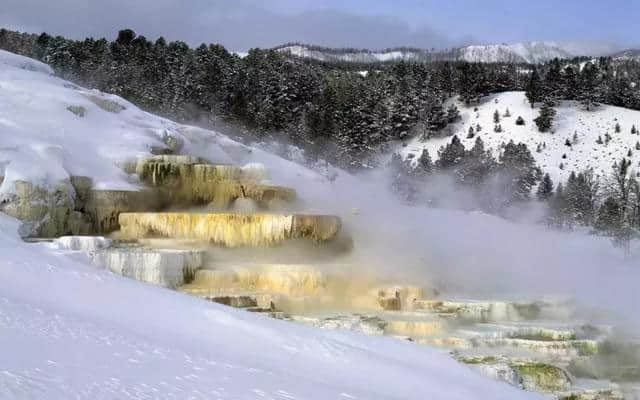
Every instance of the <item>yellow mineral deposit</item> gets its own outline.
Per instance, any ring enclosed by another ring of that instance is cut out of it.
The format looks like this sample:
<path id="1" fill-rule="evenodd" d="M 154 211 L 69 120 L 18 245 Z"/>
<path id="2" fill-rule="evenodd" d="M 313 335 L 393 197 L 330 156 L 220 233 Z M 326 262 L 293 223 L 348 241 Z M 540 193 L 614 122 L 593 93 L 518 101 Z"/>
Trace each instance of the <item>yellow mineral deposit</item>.
<path id="1" fill-rule="evenodd" d="M 418 337 L 425 337 L 443 334 L 446 330 L 445 320 L 400 320 L 392 320 L 388 322 L 385 328 L 385 333 L 395 335 L 409 336 L 413 338 Z"/>
<path id="2" fill-rule="evenodd" d="M 197 271 L 193 282 L 180 288 L 184 292 L 203 297 L 236 296 L 250 296 L 263 303 L 265 298 L 271 299 L 276 309 L 304 314 L 318 312 L 322 310 L 342 310 L 346 312 L 375 311 L 383 311 L 378 302 L 378 292 L 373 289 L 380 286 L 380 282 L 361 276 L 353 276 L 340 272 L 340 265 L 279 264 L 241 263 L 218 269 L 202 269 Z M 424 326 L 411 329 L 429 329 Z"/>
<path id="3" fill-rule="evenodd" d="M 233 180 L 242 181 L 259 182 L 269 178 L 267 170 L 260 164 L 248 164 L 243 167 L 226 164 L 214 164 L 206 163 L 202 160 L 196 157 L 184 156 L 156 156 L 148 159 L 139 160 L 136 164 L 135 171 L 139 176 L 142 181 L 155 186 L 171 183 L 172 180 L 181 182 L 185 184 L 198 181 L 212 181 Z"/>
<path id="4" fill-rule="evenodd" d="M 336 216 L 313 215 L 242 214 L 216 213 L 205 214 L 197 213 L 120 213 L 119 220 L 123 236 L 134 239 L 148 237 L 165 237 L 179 239 L 196 239 L 230 247 L 250 246 L 257 247 L 277 245 L 288 239 L 304 238 L 320 242 L 330 240 L 338 234 L 341 226 L 341 220 Z"/>
<path id="5" fill-rule="evenodd" d="M 239 292 L 257 292 L 288 295 L 297 297 L 310 296 L 325 296 L 328 290 L 329 280 L 327 276 L 318 270 L 310 266 L 302 265 L 276 264 L 268 264 L 258 268 L 242 267 L 236 267 L 226 270 L 197 270 L 192 286 L 198 286 L 213 291 L 222 291 L 229 290 Z"/>
<path id="6" fill-rule="evenodd" d="M 262 208 L 269 209 L 272 203 L 283 202 L 293 202 L 296 198 L 295 190 L 283 187 L 259 184 L 268 177 L 267 170 L 260 164 L 248 164 L 243 167 L 221 164 L 190 163 L 199 159 L 191 157 L 179 158 L 184 156 L 157 156 L 152 158 L 139 161 L 135 170 L 140 180 L 152 186 L 160 188 L 166 203 L 173 205 L 185 205 L 208 204 L 215 210 L 226 210 L 237 198 L 249 198 L 255 200 Z"/>

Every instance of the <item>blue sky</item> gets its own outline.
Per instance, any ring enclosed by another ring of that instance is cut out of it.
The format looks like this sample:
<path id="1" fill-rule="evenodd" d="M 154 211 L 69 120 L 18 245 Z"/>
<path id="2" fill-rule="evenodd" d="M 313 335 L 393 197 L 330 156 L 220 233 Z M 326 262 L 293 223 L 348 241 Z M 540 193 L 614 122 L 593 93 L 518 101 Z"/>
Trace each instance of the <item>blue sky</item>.
<path id="1" fill-rule="evenodd" d="M 275 0 L 279 11 L 295 10 L 297 12 L 313 9 L 335 9 L 357 14 L 373 16 L 393 16 L 408 22 L 415 28 L 425 25 L 446 36 L 455 39 L 473 38 L 476 42 L 511 42 L 527 40 L 584 40 L 636 45 L 640 43 L 640 0 L 433 0 L 403 0 L 399 1 L 361 0 L 340 1 L 336 0 Z"/>
<path id="2" fill-rule="evenodd" d="M 88 36 L 114 37 L 116 31 L 127 26 L 151 38 L 162 35 L 169 39 L 180 39 L 196 45 L 201 42 L 218 42 L 236 50 L 244 50 L 250 47 L 269 47 L 293 40 L 329 46 L 381 48 L 405 45 L 419 47 L 449 47 L 463 44 L 506 43 L 535 40 L 556 41 L 611 45 L 621 48 L 640 46 L 640 0 L 530 0 L 526 1 L 510 0 L 262 0 L 55 0 L 0 0 L 0 26 L 35 32 L 45 31 L 80 38 Z"/>

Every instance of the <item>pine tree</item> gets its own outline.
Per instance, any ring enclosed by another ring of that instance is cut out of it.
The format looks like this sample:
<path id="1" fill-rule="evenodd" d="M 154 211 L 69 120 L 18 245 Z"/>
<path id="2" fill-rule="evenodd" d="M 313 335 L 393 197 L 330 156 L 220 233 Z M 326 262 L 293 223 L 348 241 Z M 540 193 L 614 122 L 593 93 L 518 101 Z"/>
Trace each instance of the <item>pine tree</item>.
<path id="1" fill-rule="evenodd" d="M 437 164 L 438 168 L 445 170 L 450 168 L 460 163 L 465 155 L 465 150 L 464 146 L 461 142 L 457 135 L 454 135 L 450 143 L 449 143 L 438 151 L 438 158 Z"/>
<path id="2" fill-rule="evenodd" d="M 473 127 L 470 126 L 468 132 L 467 136 L 466 137 L 467 139 L 471 139 L 475 136 L 475 132 L 473 128 Z"/>
<path id="3" fill-rule="evenodd" d="M 577 94 L 577 98 L 586 109 L 587 111 L 591 111 L 595 107 L 597 107 L 601 95 L 599 87 L 598 68 L 594 63 L 587 62 L 582 69 L 579 79 L 579 89 Z"/>
<path id="4" fill-rule="evenodd" d="M 495 124 L 498 124 L 500 121 L 500 115 L 498 110 L 496 109 L 493 115 L 493 119 Z"/>
<path id="5" fill-rule="evenodd" d="M 529 77 L 525 90 L 525 95 L 531 105 L 531 108 L 533 108 L 535 103 L 542 100 L 543 90 L 542 83 L 536 67 L 535 66 L 532 72 Z"/>
<path id="6" fill-rule="evenodd" d="M 553 194 L 554 185 L 550 176 L 547 172 L 543 178 L 538 187 L 536 194 L 537 198 L 544 201 L 548 200 Z"/>
<path id="7" fill-rule="evenodd" d="M 560 61 L 556 58 L 550 62 L 550 66 L 544 78 L 543 90 L 544 94 L 543 95 L 545 98 L 554 99 L 561 97 L 562 86 L 562 76 L 561 72 L 562 68 Z"/>
<path id="8" fill-rule="evenodd" d="M 481 137 L 477 137 L 473 147 L 465 153 L 465 156 L 462 162 L 456 171 L 456 175 L 460 183 L 478 188 L 484 183 L 491 173 L 495 170 L 497 163 L 489 150 L 485 150 L 484 143 Z"/>
<path id="9" fill-rule="evenodd" d="M 476 124 L 475 130 L 477 131 L 475 132 L 480 132 L 482 130 L 482 126 L 481 128 L 480 124 Z"/>
<path id="10" fill-rule="evenodd" d="M 448 123 L 452 123 L 458 120 L 460 115 L 458 109 L 456 105 L 452 103 L 448 108 L 447 111 L 447 119 Z"/>
<path id="11" fill-rule="evenodd" d="M 568 178 L 564 193 L 567 201 L 568 208 L 571 212 L 572 218 L 584 225 L 590 225 L 592 221 L 599 189 L 599 181 L 594 176 L 592 170 L 588 170 L 582 171 L 576 175 L 573 171 Z"/>
<path id="12" fill-rule="evenodd" d="M 565 226 L 569 221 L 568 215 L 566 198 L 564 192 L 564 188 L 562 183 L 559 183 L 556 190 L 555 195 L 552 196 L 550 204 L 550 214 L 548 220 L 548 224 L 556 227 L 561 228 Z"/>
<path id="13" fill-rule="evenodd" d="M 516 120 L 516 125 L 521 125 L 519 126 L 525 125 L 525 123 L 524 119 L 520 116 L 518 116 Z"/>
<path id="14" fill-rule="evenodd" d="M 609 196 L 599 209 L 597 218 L 595 224 L 595 228 L 606 234 L 615 235 L 620 229 L 622 225 L 622 220 L 623 214 L 619 202 L 613 196 Z"/>
<path id="15" fill-rule="evenodd" d="M 433 163 L 426 147 L 422 152 L 420 157 L 418 158 L 416 168 L 416 173 L 421 176 L 429 175 L 433 173 L 434 167 Z"/>
<path id="16" fill-rule="evenodd" d="M 444 110 L 441 102 L 437 99 L 433 98 L 428 101 L 425 112 L 426 114 L 426 120 L 427 130 L 434 132 L 439 131 L 446 127 L 449 122 L 450 117 Z"/>
<path id="17" fill-rule="evenodd" d="M 391 175 L 391 187 L 392 191 L 402 198 L 404 201 L 411 202 L 415 194 L 416 190 L 411 181 L 410 176 L 412 172 L 412 169 L 409 162 L 403 160 L 401 156 L 397 153 L 393 153 L 387 168 Z"/>
<path id="18" fill-rule="evenodd" d="M 505 182 L 508 182 L 505 188 L 506 202 L 509 203 L 514 200 L 523 200 L 527 199 L 533 186 L 537 182 L 536 173 L 535 160 L 524 142 L 516 144 L 511 140 L 505 147 L 503 152 L 500 156 L 501 169 L 501 173 L 505 178 Z"/>
<path id="19" fill-rule="evenodd" d="M 545 132 L 549 130 L 552 126 L 554 118 L 556 114 L 556 110 L 553 107 L 550 102 L 546 102 L 540 109 L 539 116 L 533 120 L 536 124 L 540 132 Z"/>
<path id="20" fill-rule="evenodd" d="M 505 118 L 509 118 L 511 115 L 511 114 L 508 108 L 507 107 L 504 115 Z"/>
<path id="21" fill-rule="evenodd" d="M 621 127 L 619 123 L 616 123 L 614 127 L 614 129 L 616 133 L 620 133 L 621 131 Z"/>
<path id="22" fill-rule="evenodd" d="M 635 125 L 632 125 L 631 132 L 631 134 L 635 134 L 637 133 L 637 129 L 636 129 Z"/>

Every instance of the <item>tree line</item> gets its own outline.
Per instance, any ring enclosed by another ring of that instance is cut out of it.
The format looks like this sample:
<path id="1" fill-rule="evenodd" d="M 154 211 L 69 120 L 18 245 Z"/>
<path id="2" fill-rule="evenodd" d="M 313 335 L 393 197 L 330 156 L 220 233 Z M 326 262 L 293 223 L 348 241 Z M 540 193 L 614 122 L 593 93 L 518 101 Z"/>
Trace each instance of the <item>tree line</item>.
<path id="1" fill-rule="evenodd" d="M 183 122 L 223 120 L 241 126 L 256 139 L 269 138 L 277 134 L 304 149 L 310 158 L 322 158 L 341 167 L 356 169 L 375 165 L 387 143 L 401 141 L 417 134 L 427 137 L 447 133 L 446 126 L 459 119 L 456 106 L 446 106 L 446 100 L 456 95 L 465 105 L 474 105 L 486 94 L 523 89 L 532 106 L 542 103 L 536 123 L 540 131 L 550 130 L 555 113 L 554 106 L 559 100 L 576 100 L 589 111 L 602 103 L 640 110 L 640 63 L 631 60 L 591 59 L 555 60 L 539 65 L 450 62 L 392 62 L 368 65 L 300 59 L 274 50 L 252 49 L 245 58 L 229 52 L 222 45 L 206 44 L 193 48 L 180 41 L 168 42 L 161 37 L 153 42 L 127 28 L 119 32 L 116 40 L 97 39 L 73 40 L 44 33 L 37 35 L 0 29 L 0 48 L 40 60 L 52 66 L 57 75 L 80 85 L 119 95 L 146 110 Z M 538 168 L 526 144 L 504 143 L 496 160 L 479 139 L 468 151 L 455 135 L 449 144 L 440 150 L 434 162 L 426 152 L 417 161 L 417 167 L 408 169 L 406 162 L 394 155 L 391 165 L 396 174 L 394 188 L 408 198 L 412 197 L 415 178 L 425 179 L 436 171 L 453 175 L 457 183 L 473 190 L 481 201 L 481 209 L 495 213 L 534 197 L 550 205 L 549 224 L 565 227 L 584 225 L 615 237 L 630 236 L 640 225 L 638 184 L 626 159 L 619 161 L 605 184 L 589 171 L 580 171 L 571 175 L 568 182 L 556 184 Z"/>
<path id="2" fill-rule="evenodd" d="M 205 44 L 192 48 L 182 41 L 167 42 L 162 37 L 152 42 L 128 29 L 122 30 L 115 41 L 89 38 L 79 41 L 43 33 L 39 35 L 15 32 L 2 29 L 0 33 L 0 48 L 40 60 L 52 66 L 58 76 L 81 85 L 119 95 L 146 110 L 181 121 L 211 121 L 220 119 L 244 126 L 257 137 L 267 137 L 277 132 L 306 150 L 311 157 L 320 155 L 341 167 L 360 168 L 374 163 L 376 153 L 385 143 L 406 138 L 415 133 L 436 132 L 455 120 L 457 112 L 445 108 L 445 99 L 459 93 L 466 102 L 475 101 L 484 95 L 496 91 L 522 89 L 525 81 L 513 65 L 491 65 L 460 63 L 398 63 L 381 65 L 362 73 L 342 65 L 313 62 L 292 57 L 274 50 L 251 49 L 246 57 L 241 58 L 219 45 Z"/>

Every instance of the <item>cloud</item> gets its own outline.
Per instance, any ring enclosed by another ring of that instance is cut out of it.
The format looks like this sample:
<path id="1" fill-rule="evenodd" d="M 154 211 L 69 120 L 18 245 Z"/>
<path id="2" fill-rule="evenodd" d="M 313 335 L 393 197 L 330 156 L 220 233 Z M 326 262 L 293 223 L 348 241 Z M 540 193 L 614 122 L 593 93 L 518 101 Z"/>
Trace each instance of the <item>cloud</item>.
<path id="1" fill-rule="evenodd" d="M 223 1 L 219 0 L 191 0 L 186 7 L 185 2 L 177 0 L 141 0 L 135 1 L 115 0 L 107 2 L 92 0 L 58 0 L 54 2 L 46 2 L 42 0 L 4 0 L 0 14 L 0 26 L 38 33 L 43 31 L 80 39 L 88 36 L 114 38 L 119 29 L 129 28 L 152 39 L 162 36 L 170 40 L 182 40 L 194 45 L 204 42 L 220 43 L 233 50 L 243 50 L 253 47 L 271 47 L 288 42 L 296 41 L 336 47 L 381 48 L 398 46 L 441 47 L 450 45 L 446 38 L 428 27 L 412 28 L 407 22 L 395 17 L 379 16 L 364 16 L 342 11 L 326 10 L 303 11 L 295 14 L 287 14 L 271 10 L 248 0 Z"/>

